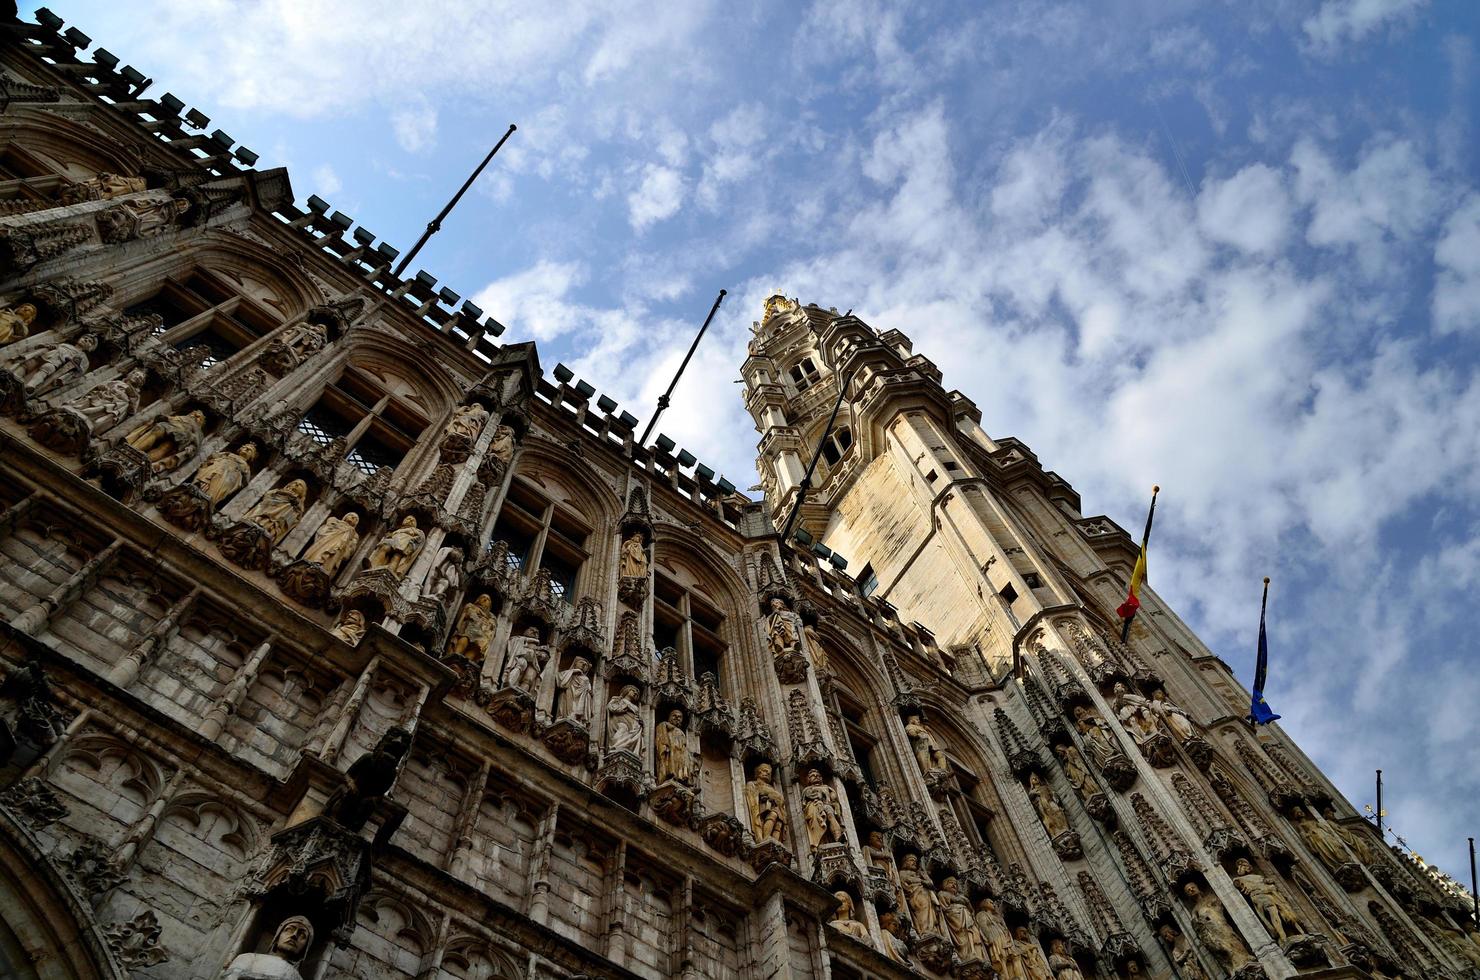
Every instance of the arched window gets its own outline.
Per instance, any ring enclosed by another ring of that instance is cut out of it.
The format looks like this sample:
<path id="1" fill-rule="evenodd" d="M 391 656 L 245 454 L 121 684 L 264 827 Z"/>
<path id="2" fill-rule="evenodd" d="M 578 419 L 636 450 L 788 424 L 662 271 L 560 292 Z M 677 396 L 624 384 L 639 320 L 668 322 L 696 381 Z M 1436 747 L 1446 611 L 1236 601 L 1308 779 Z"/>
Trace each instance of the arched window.
<path id="1" fill-rule="evenodd" d="M 375 379 L 354 365 L 346 365 L 339 379 L 326 387 L 315 404 L 300 419 L 296 429 L 323 446 L 343 437 L 347 448 L 345 460 L 366 474 L 372 474 L 382 466 L 396 466 L 413 447 L 428 422 L 403 395 L 384 392 Z"/>
<path id="2" fill-rule="evenodd" d="M 723 668 L 727 645 L 723 638 L 724 613 L 699 590 L 659 571 L 654 576 L 654 643 L 659 651 L 671 646 L 692 665 L 693 677 L 697 678 L 708 672 L 714 674 L 723 692 Z"/>
<path id="3" fill-rule="evenodd" d="M 796 390 L 800 392 L 804 391 L 821 381 L 821 374 L 812 356 L 809 355 L 803 358 L 795 365 L 790 368 L 788 373 Z"/>
<path id="4" fill-rule="evenodd" d="M 255 297 L 236 288 L 224 277 L 205 268 L 197 268 L 185 275 L 166 279 L 153 296 L 126 307 L 125 313 L 131 315 L 158 315 L 163 322 L 155 331 L 168 345 L 181 350 L 191 347 L 205 347 L 209 352 L 202 365 L 207 369 L 233 355 L 282 324 L 282 314 Z"/>
<path id="5" fill-rule="evenodd" d="M 592 529 L 582 516 L 573 509 L 545 495 L 532 483 L 516 477 L 501 509 L 490 540 L 504 540 L 509 546 L 507 560 L 512 568 L 526 574 L 542 567 L 550 572 L 552 591 L 567 602 L 574 603 L 581 584 L 581 574 L 590 556 L 589 545 Z"/>
<path id="6" fill-rule="evenodd" d="M 853 445 L 853 438 L 850 429 L 846 426 L 837 426 L 822 445 L 822 455 L 829 465 L 836 465 Z"/>

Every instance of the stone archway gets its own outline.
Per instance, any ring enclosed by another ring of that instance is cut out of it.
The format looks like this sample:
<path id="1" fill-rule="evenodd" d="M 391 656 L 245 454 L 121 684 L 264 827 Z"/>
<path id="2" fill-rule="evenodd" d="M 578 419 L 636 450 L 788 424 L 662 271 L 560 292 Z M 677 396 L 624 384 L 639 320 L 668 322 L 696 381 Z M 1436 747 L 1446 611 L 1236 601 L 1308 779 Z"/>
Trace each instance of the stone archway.
<path id="1" fill-rule="evenodd" d="M 0 976 L 22 980 L 125 980 L 127 974 L 117 963 L 87 902 L 49 860 L 33 832 L 8 808 L 0 804 Z"/>

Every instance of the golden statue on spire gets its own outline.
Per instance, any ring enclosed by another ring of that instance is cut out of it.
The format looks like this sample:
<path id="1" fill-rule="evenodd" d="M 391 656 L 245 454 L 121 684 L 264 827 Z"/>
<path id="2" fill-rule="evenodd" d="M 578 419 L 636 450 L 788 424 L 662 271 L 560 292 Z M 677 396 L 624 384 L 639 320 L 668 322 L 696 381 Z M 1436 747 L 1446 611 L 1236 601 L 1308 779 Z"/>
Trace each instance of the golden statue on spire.
<path id="1" fill-rule="evenodd" d="M 799 304 L 795 301 L 788 298 L 778 290 L 765 300 L 763 314 L 761 322 L 764 323 L 776 316 L 792 312 L 799 309 Z"/>

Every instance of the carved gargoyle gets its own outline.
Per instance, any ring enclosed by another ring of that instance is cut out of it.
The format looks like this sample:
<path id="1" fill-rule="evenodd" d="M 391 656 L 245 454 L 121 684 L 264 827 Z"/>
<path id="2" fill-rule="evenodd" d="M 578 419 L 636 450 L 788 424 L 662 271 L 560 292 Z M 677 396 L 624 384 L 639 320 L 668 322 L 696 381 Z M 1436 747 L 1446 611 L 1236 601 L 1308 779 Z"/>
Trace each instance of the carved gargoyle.
<path id="1" fill-rule="evenodd" d="M 385 796 L 393 784 L 402 761 L 411 746 L 412 736 L 407 730 L 399 726 L 393 726 L 381 738 L 373 750 L 360 756 L 348 769 L 348 783 L 332 795 L 325 805 L 324 814 L 349 831 L 360 831 L 372 814 L 378 801 Z"/>

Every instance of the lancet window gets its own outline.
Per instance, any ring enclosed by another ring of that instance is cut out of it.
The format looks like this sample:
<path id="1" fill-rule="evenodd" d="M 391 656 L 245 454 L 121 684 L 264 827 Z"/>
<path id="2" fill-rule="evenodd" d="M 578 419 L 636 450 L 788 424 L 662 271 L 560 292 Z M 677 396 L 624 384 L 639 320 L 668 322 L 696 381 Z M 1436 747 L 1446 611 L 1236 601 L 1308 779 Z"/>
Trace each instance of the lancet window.
<path id="1" fill-rule="evenodd" d="M 654 641 L 658 651 L 671 646 L 692 664 L 694 678 L 698 678 L 707 672 L 714 673 L 723 691 L 723 665 L 727 646 L 722 637 L 724 614 L 699 594 L 659 572 L 655 575 L 654 594 Z"/>
<path id="2" fill-rule="evenodd" d="M 415 444 L 427 421 L 405 399 L 383 392 L 371 378 L 351 366 L 346 368 L 337 381 L 326 387 L 318 400 L 298 422 L 297 430 L 323 446 L 343 437 L 347 448 L 345 460 L 366 474 L 372 474 L 381 466 L 396 466 Z"/>
<path id="3" fill-rule="evenodd" d="M 877 785 L 877 773 L 872 763 L 873 755 L 878 743 L 878 738 L 866 729 L 865 722 L 866 707 L 849 692 L 835 686 L 838 710 L 843 723 L 844 733 L 849 743 L 854 760 L 859 766 L 865 781 L 871 785 Z"/>
<path id="4" fill-rule="evenodd" d="M 500 513 L 490 540 L 504 540 L 509 546 L 507 561 L 511 568 L 523 572 L 541 568 L 549 571 L 553 593 L 564 601 L 573 603 L 579 591 L 581 573 L 589 557 L 588 544 L 592 530 L 580 516 L 568 508 L 545 497 L 536 487 L 521 479 L 515 479 Z"/>

